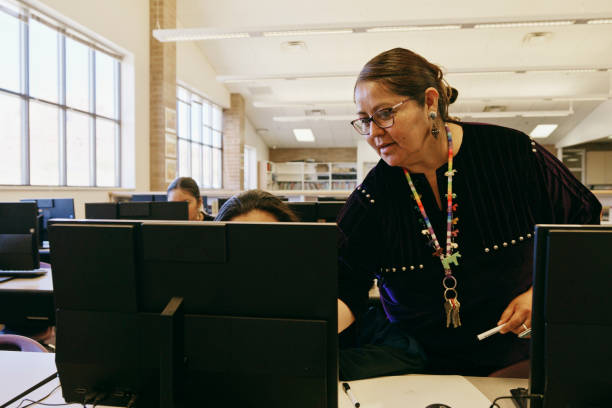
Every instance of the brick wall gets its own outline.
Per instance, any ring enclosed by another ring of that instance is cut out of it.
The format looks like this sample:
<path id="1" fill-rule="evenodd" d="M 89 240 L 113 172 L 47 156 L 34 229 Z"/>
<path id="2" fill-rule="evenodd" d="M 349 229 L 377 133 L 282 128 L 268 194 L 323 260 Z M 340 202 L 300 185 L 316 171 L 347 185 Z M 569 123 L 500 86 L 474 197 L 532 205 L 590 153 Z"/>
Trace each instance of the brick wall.
<path id="1" fill-rule="evenodd" d="M 319 162 L 357 162 L 357 148 L 278 148 L 269 150 L 269 161 L 276 162 L 282 162 L 304 160 L 310 159 Z"/>
<path id="2" fill-rule="evenodd" d="M 155 191 L 165 191 L 168 184 L 166 174 L 167 163 L 172 169 L 172 159 L 176 165 L 176 159 L 166 158 L 166 108 L 172 111 L 176 111 L 176 46 L 175 42 L 161 43 L 151 36 L 150 41 L 150 190 Z M 151 31 L 156 28 L 158 21 L 161 28 L 176 28 L 176 0 L 149 0 L 150 27 Z M 169 176 L 173 179 L 171 170 Z"/>
<path id="3" fill-rule="evenodd" d="M 242 190 L 244 185 L 244 161 L 245 119 L 245 102 L 243 97 L 239 94 L 230 94 L 231 105 L 229 109 L 224 109 L 223 115 L 223 188 L 231 190 Z"/>

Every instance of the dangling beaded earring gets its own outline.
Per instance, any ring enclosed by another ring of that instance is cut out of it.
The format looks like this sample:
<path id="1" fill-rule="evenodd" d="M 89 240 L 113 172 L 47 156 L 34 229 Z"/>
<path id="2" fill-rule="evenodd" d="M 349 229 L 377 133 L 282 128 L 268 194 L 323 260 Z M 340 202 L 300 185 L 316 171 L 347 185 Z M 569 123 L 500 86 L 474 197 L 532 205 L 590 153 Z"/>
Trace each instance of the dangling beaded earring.
<path id="1" fill-rule="evenodd" d="M 432 124 L 432 128 L 431 132 L 434 137 L 437 138 L 440 132 L 434 121 L 434 123 Z M 435 120 L 437 116 L 437 114 L 435 111 L 431 111 L 429 114 L 430 119 Z"/>

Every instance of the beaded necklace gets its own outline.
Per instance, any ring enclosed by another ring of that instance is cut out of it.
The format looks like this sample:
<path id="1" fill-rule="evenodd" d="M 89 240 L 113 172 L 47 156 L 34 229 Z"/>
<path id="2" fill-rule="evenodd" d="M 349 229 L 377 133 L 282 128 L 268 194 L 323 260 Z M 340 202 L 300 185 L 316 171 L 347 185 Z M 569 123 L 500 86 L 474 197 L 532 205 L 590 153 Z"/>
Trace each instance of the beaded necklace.
<path id="1" fill-rule="evenodd" d="M 458 260 L 461 256 L 459 251 L 452 252 L 459 246 L 452 242 L 452 237 L 456 237 L 458 230 L 453 231 L 452 226 L 457 223 L 458 218 L 453 219 L 453 211 L 456 207 L 456 203 L 453 207 L 452 199 L 456 197 L 452 192 L 452 179 L 455 172 L 453 165 L 452 135 L 447 125 L 445 125 L 448 143 L 448 171 L 444 173 L 447 177 L 447 218 L 446 247 L 444 253 L 439 243 L 427 214 L 410 176 L 409 172 L 405 167 L 403 170 L 424 221 L 427 228 L 421 232 L 431 238 L 431 244 L 436 251 L 431 255 L 439 257 L 445 273 L 442 283 L 444 290 L 443 296 L 445 300 L 444 306 L 446 314 L 446 325 L 448 328 L 452 322 L 454 328 L 461 326 L 459 312 L 460 304 L 458 300 L 457 285 L 457 279 L 452 275 L 451 264 L 458 265 Z"/>

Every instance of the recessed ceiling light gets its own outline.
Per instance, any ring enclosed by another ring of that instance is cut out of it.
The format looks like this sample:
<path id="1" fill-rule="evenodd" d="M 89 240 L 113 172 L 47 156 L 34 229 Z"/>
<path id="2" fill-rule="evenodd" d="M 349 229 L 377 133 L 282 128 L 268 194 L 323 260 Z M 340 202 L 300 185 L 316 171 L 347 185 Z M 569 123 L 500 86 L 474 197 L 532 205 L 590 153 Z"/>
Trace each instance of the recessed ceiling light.
<path id="1" fill-rule="evenodd" d="M 293 132 L 296 138 L 299 142 L 314 142 L 315 140 L 313 133 L 311 129 L 293 129 Z"/>
<path id="2" fill-rule="evenodd" d="M 530 134 L 531 137 L 536 138 L 545 138 L 547 137 L 554 132 L 554 131 L 558 126 L 558 124 L 539 124 L 534 128 Z"/>

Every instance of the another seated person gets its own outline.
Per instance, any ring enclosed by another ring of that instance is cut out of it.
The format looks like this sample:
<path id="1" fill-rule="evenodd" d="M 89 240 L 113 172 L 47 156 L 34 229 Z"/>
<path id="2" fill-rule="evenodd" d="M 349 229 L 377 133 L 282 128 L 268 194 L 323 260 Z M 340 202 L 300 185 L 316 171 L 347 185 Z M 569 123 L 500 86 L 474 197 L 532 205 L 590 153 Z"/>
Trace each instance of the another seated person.
<path id="1" fill-rule="evenodd" d="M 561 163 L 548 151 L 520 131 L 487 124 L 463 123 L 449 116 L 448 107 L 459 93 L 446 83 L 440 68 L 410 50 L 397 48 L 382 53 L 367 63 L 359 74 L 354 91 L 358 118 L 351 123 L 382 159 L 350 196 L 338 219 L 341 236 L 339 244 L 339 331 L 363 320 L 372 281 L 376 277 L 388 326 L 394 334 L 403 333 L 414 338 L 424 348 L 427 359 L 426 372 L 433 373 L 484 376 L 529 359 L 529 342 L 516 336 L 531 326 L 532 294 L 533 238 L 535 224 L 598 224 L 601 205 L 593 194 Z M 503 323 L 500 333 L 480 342 L 476 335 Z M 375 363 L 379 373 L 384 374 L 384 350 L 380 349 Z M 389 355 L 391 372 L 402 371 Z M 374 334 L 384 339 L 385 333 L 378 329 Z"/>
<path id="2" fill-rule="evenodd" d="M 215 219 L 212 216 L 207 214 L 203 211 L 203 204 L 198 185 L 191 177 L 178 177 L 168 186 L 167 193 L 167 197 L 168 201 L 183 201 L 188 203 L 190 221 L 211 221 Z"/>
<path id="3" fill-rule="evenodd" d="M 265 222 L 298 222 L 299 220 L 290 208 L 277 197 L 263 190 L 254 189 L 246 191 L 238 195 L 233 196 L 225 202 L 215 219 L 217 221 Z"/>

